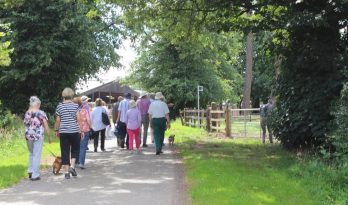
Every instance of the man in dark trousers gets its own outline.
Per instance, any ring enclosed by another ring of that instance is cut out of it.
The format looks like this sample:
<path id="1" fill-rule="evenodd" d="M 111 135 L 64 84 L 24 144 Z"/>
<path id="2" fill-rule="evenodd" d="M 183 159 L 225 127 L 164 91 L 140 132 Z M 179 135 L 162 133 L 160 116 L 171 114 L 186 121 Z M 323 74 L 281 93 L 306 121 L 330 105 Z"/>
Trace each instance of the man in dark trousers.
<path id="1" fill-rule="evenodd" d="M 128 137 L 127 132 L 126 119 L 127 121 L 127 112 L 129 108 L 129 101 L 131 100 L 131 96 L 132 97 L 130 93 L 128 93 L 125 95 L 125 99 L 124 99 L 119 103 L 118 110 L 118 114 L 116 122 L 117 122 L 117 128 L 119 133 L 120 139 L 121 148 L 124 148 L 124 146 L 125 140 L 127 149 L 129 149 Z M 126 140 L 125 139 L 126 137 Z"/>
<path id="2" fill-rule="evenodd" d="M 262 142 L 265 143 L 266 133 L 266 127 L 269 135 L 269 139 L 270 143 L 273 143 L 272 132 L 271 128 L 270 127 L 270 120 L 269 120 L 271 112 L 273 108 L 273 104 L 272 99 L 269 99 L 267 104 L 261 106 L 260 111 L 261 122 L 262 134 Z"/>
<path id="3" fill-rule="evenodd" d="M 121 146 L 121 142 L 118 132 L 117 126 L 116 124 L 118 116 L 118 110 L 120 102 L 124 99 L 123 98 L 122 96 L 119 96 L 117 100 L 118 101 L 114 103 L 112 107 L 112 116 L 113 122 L 115 126 L 115 134 L 117 138 L 117 142 L 118 146 Z"/>

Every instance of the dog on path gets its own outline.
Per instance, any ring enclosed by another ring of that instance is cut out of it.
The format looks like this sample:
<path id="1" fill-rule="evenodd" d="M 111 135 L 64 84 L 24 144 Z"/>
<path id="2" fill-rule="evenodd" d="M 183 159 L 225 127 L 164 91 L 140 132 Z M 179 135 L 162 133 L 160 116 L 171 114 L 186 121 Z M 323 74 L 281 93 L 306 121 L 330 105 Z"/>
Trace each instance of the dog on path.
<path id="1" fill-rule="evenodd" d="M 175 135 L 170 135 L 168 139 L 169 145 L 172 146 L 174 145 L 175 137 Z"/>
<path id="2" fill-rule="evenodd" d="M 55 154 L 51 152 L 52 156 L 56 158 L 55 159 L 52 165 L 53 170 L 53 174 L 58 175 L 62 166 L 62 160 L 60 156 L 56 156 Z"/>

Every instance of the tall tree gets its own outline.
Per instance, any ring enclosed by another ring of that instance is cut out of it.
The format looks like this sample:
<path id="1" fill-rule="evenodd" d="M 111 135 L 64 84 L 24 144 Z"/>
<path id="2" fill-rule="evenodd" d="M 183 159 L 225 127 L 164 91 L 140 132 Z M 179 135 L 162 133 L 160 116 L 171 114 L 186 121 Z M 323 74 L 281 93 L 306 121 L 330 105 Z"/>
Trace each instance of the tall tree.
<path id="1" fill-rule="evenodd" d="M 11 42 L 11 47 L 14 51 L 10 56 L 12 61 L 10 66 L 0 68 L 0 98 L 4 103 L 5 106 L 16 112 L 21 112 L 27 106 L 27 100 L 30 95 L 37 95 L 42 99 L 44 109 L 53 110 L 60 98 L 60 93 L 63 88 L 67 86 L 74 87 L 76 82 L 81 78 L 86 78 L 93 75 L 101 69 L 107 69 L 111 66 L 118 66 L 118 56 L 115 51 L 119 43 L 119 32 L 115 25 L 109 23 L 104 20 L 115 16 L 114 12 L 106 7 L 102 4 L 97 4 L 92 1 L 40 0 L 23 0 L 19 4 L 3 10 L 1 14 L 2 21 L 8 24 L 12 33 L 8 37 Z"/>
<path id="2" fill-rule="evenodd" d="M 251 32 L 249 32 L 246 39 L 246 67 L 245 71 L 244 90 L 243 95 L 242 108 L 247 109 L 245 108 L 250 108 L 251 102 L 251 93 L 253 74 L 253 33 Z"/>
<path id="3" fill-rule="evenodd" d="M 217 35 L 202 34 L 195 40 L 184 39 L 180 42 L 172 43 L 169 40 L 162 37 L 159 40 L 141 48 L 140 56 L 132 67 L 132 72 L 128 80 L 137 84 L 140 88 L 155 92 L 162 91 L 166 96 L 168 101 L 175 103 L 174 111 L 187 107 L 195 107 L 197 102 L 196 89 L 198 84 L 204 86 L 204 91 L 201 97 L 201 103 L 204 107 L 211 101 L 220 102 L 228 99 L 231 103 L 235 103 L 239 102 L 242 91 L 242 75 L 237 71 L 237 65 L 238 51 L 242 45 L 242 36 L 236 33 L 216 36 Z"/>

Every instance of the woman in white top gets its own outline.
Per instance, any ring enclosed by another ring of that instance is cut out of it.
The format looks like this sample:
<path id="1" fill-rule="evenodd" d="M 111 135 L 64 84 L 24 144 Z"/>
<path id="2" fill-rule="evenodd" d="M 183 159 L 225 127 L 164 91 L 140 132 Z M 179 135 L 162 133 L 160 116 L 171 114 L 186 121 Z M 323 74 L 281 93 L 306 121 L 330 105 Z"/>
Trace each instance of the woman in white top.
<path id="1" fill-rule="evenodd" d="M 92 114 L 91 118 L 92 124 L 94 143 L 94 152 L 97 152 L 98 145 L 99 139 L 99 133 L 101 136 L 101 150 L 104 151 L 105 151 L 105 133 L 107 125 L 104 124 L 102 120 L 102 113 L 106 113 L 107 115 L 107 112 L 103 106 L 102 105 L 102 99 L 98 98 L 95 100 L 96 106 L 93 111 Z"/>
<path id="2" fill-rule="evenodd" d="M 148 113 L 149 113 L 150 123 L 153 129 L 155 141 L 156 149 L 156 155 L 163 153 L 162 150 L 162 146 L 164 138 L 165 132 L 165 130 L 170 128 L 170 124 L 169 109 L 166 103 L 160 99 L 164 99 L 163 93 L 159 92 L 155 94 L 155 101 L 151 103 Z"/>

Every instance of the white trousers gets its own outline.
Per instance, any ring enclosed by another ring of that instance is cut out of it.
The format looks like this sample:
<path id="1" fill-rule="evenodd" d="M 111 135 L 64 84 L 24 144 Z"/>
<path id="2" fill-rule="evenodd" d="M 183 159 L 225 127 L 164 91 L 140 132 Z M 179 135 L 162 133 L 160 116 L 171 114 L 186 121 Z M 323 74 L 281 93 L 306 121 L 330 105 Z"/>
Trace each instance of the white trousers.
<path id="1" fill-rule="evenodd" d="M 29 158 L 28 169 L 28 173 L 32 173 L 32 178 L 36 178 L 40 176 L 40 165 L 41 155 L 44 139 L 42 138 L 40 139 L 35 141 L 33 140 L 27 140 L 27 144 L 29 152 Z"/>

